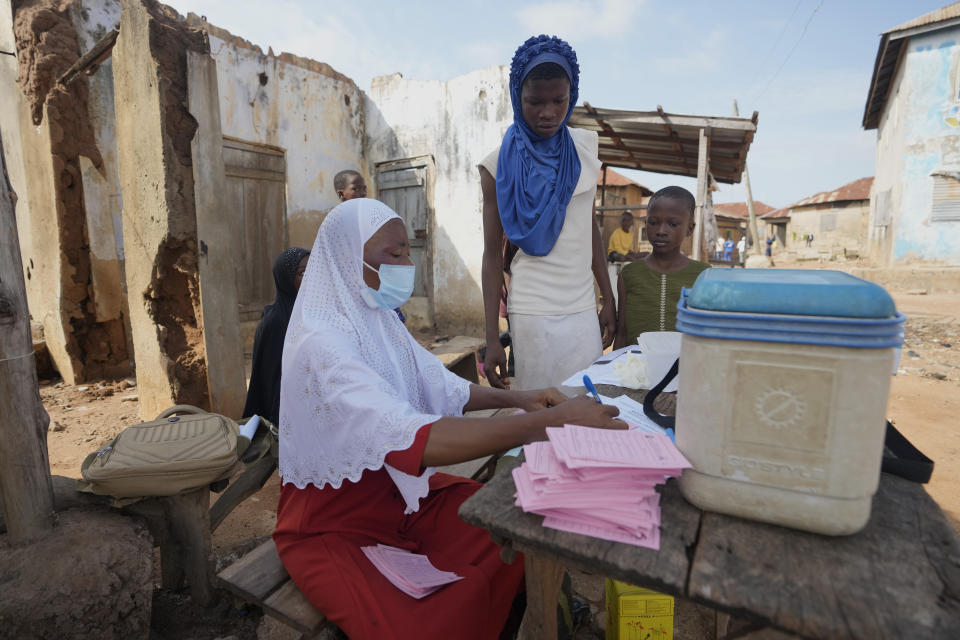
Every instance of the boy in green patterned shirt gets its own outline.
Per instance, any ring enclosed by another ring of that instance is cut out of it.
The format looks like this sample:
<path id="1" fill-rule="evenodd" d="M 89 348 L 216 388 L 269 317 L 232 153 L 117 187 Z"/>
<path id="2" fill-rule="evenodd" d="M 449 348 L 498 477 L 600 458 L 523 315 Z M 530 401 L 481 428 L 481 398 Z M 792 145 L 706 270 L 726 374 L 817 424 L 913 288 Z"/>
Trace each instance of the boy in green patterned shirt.
<path id="1" fill-rule="evenodd" d="M 618 282 L 618 297 L 619 303 L 617 333 L 614 348 L 620 348 L 635 343 L 639 334 L 650 331 L 675 331 L 676 309 L 682 287 L 691 287 L 699 274 L 710 265 L 696 261 L 682 254 L 680 249 L 684 239 L 693 233 L 695 226 L 694 218 L 695 200 L 690 192 L 678 186 L 668 186 L 655 193 L 648 202 L 646 222 L 647 239 L 654 247 L 649 255 L 626 266 L 621 271 Z"/>

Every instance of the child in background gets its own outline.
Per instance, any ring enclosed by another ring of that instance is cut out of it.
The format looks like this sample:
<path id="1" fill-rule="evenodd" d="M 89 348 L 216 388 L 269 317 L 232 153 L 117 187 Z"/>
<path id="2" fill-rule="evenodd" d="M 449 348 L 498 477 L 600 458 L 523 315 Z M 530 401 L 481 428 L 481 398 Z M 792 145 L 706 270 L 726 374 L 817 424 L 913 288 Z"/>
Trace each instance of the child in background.
<path id="1" fill-rule="evenodd" d="M 357 171 L 348 169 L 338 172 L 334 178 L 334 186 L 341 203 L 356 198 L 367 198 L 367 188 L 364 180 L 361 174 Z M 395 312 L 402 323 L 406 323 L 406 318 L 401 309 L 397 308 Z"/>
<path id="2" fill-rule="evenodd" d="M 608 259 L 612 262 L 632 261 L 637 259 L 641 256 L 634 249 L 633 235 L 631 231 L 634 220 L 633 214 L 628 210 L 622 214 L 620 222 L 620 227 L 611 234 L 608 245 Z"/>
<path id="3" fill-rule="evenodd" d="M 680 249 L 684 239 L 693 233 L 695 225 L 694 219 L 695 199 L 690 192 L 678 186 L 668 186 L 656 192 L 649 201 L 646 222 L 647 239 L 654 247 L 649 255 L 624 267 L 618 281 L 618 295 L 619 305 L 617 338 L 613 347 L 619 348 L 635 343 L 639 334 L 650 331 L 671 331 L 675 329 L 676 309 L 682 287 L 691 287 L 699 274 L 710 265 L 695 261 L 682 254 Z"/>
<path id="4" fill-rule="evenodd" d="M 341 203 L 355 198 L 363 198 L 367 197 L 367 188 L 364 180 L 361 174 L 354 170 L 344 170 L 337 173 L 334 178 L 334 188 Z"/>

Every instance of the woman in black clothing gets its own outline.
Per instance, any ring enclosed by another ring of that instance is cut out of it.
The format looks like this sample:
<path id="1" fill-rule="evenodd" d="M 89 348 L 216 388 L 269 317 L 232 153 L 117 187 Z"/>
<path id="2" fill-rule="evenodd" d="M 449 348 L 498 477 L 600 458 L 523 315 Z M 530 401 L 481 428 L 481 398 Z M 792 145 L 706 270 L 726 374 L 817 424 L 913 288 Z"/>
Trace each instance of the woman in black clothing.
<path id="1" fill-rule="evenodd" d="M 277 425 L 279 417 L 281 366 L 284 338 L 310 252 L 304 248 L 293 247 L 284 251 L 274 262 L 273 273 L 276 290 L 276 301 L 264 308 L 254 339 L 252 370 L 243 416 L 248 417 L 256 414 Z"/>

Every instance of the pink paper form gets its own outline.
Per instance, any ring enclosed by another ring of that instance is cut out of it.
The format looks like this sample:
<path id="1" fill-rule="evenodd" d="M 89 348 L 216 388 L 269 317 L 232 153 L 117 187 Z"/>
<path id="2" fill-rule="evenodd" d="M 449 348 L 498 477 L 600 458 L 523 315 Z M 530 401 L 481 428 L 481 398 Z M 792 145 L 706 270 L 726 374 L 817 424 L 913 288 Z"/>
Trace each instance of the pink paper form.
<path id="1" fill-rule="evenodd" d="M 562 428 L 547 428 L 548 441 L 524 446 L 525 463 L 513 471 L 517 505 L 526 511 L 544 515 L 543 526 L 583 535 L 657 549 L 660 541 L 660 519 L 659 496 L 654 487 L 691 466 L 666 436 L 638 431 L 615 431 L 568 425 Z"/>
<path id="2" fill-rule="evenodd" d="M 434 592 L 445 585 L 463 578 L 452 572 L 440 571 L 431 564 L 427 556 L 385 545 L 363 547 L 361 549 L 374 566 L 395 586 L 412 597 L 420 599 Z"/>
<path id="3" fill-rule="evenodd" d="M 665 470 L 677 470 L 691 467 L 690 463 L 679 452 L 667 436 L 632 430 L 611 430 L 569 425 L 562 428 L 548 428 L 547 433 L 557 458 L 570 469 L 585 467 L 620 467 Z"/>

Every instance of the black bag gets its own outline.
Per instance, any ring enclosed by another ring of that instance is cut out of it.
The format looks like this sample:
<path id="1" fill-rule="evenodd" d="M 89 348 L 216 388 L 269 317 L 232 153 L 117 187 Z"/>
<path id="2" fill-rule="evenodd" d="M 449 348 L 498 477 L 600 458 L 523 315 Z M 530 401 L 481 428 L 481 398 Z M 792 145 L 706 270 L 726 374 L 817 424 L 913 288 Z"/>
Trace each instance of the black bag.
<path id="1" fill-rule="evenodd" d="M 663 379 L 656 386 L 649 390 L 644 398 L 643 405 L 645 415 L 657 424 L 665 429 L 670 428 L 675 430 L 675 417 L 661 414 L 654 408 L 654 401 L 672 380 L 678 375 L 679 367 L 679 359 L 677 359 Z"/>
<path id="2" fill-rule="evenodd" d="M 881 470 L 920 484 L 929 482 L 934 466 L 933 461 L 921 452 L 904 436 L 897 430 L 891 422 L 887 421 Z M 643 404 L 645 415 L 661 427 L 675 429 L 675 417 L 661 414 L 654 409 L 654 401 L 662 393 L 664 388 L 679 374 L 679 358 L 661 381 L 646 394 Z"/>
<path id="3" fill-rule="evenodd" d="M 882 471 L 893 474 L 914 482 L 923 484 L 929 482 L 934 466 L 934 462 L 920 451 L 904 436 L 897 430 L 891 422 L 887 420 L 882 467 Z"/>

